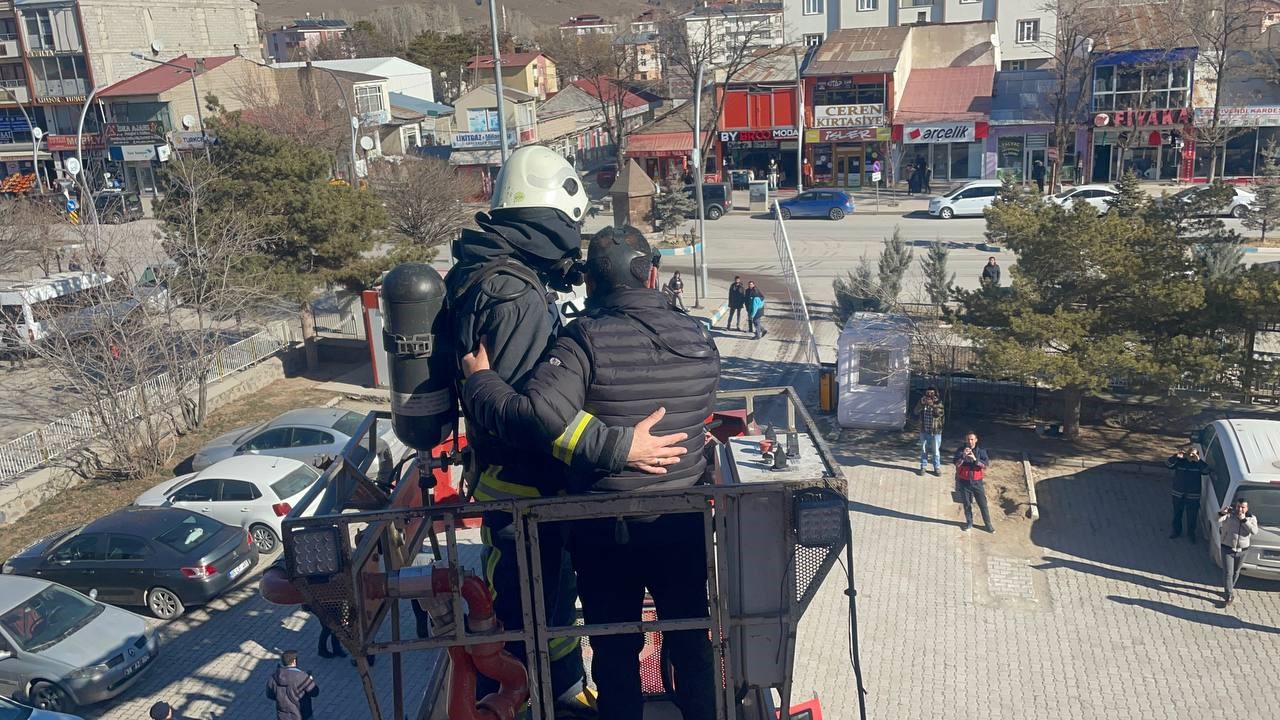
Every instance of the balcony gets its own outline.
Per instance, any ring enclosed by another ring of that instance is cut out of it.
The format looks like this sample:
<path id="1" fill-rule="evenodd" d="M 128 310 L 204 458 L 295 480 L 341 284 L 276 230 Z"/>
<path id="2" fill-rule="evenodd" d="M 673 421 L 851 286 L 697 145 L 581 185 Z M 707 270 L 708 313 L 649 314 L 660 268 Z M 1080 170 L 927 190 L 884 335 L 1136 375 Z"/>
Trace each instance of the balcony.
<path id="1" fill-rule="evenodd" d="M 0 93 L 0 104 L 8 104 L 13 103 L 16 97 L 17 102 L 25 104 L 30 102 L 30 93 L 28 88 L 24 81 L 20 80 L 0 80 L 0 87 L 5 88 Z"/>

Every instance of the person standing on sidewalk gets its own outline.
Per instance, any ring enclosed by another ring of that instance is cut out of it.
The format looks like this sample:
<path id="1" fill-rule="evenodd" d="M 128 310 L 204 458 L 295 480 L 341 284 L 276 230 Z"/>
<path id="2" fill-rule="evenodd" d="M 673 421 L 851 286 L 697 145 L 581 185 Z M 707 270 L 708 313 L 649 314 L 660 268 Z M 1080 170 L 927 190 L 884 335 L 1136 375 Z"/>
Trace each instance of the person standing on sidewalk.
<path id="1" fill-rule="evenodd" d="M 753 281 L 748 281 L 746 296 L 746 309 L 748 314 L 749 328 L 753 333 L 755 341 L 759 339 L 768 332 L 762 328 L 763 313 L 765 305 L 765 298 Z"/>
<path id="2" fill-rule="evenodd" d="M 1220 528 L 1222 563 L 1224 575 L 1224 607 L 1230 606 L 1234 599 L 1234 587 L 1239 577 L 1244 553 L 1250 546 L 1250 536 L 1259 532 L 1258 519 L 1249 512 L 1248 501 L 1238 498 L 1231 507 L 1220 509 L 1218 521 Z"/>
<path id="3" fill-rule="evenodd" d="M 281 653 L 281 663 L 267 683 L 265 695 L 276 703 L 276 720 L 309 720 L 312 716 L 312 698 L 319 695 L 319 688 L 314 679 L 310 674 L 297 667 L 297 651 L 287 650 Z"/>
<path id="4" fill-rule="evenodd" d="M 685 309 L 682 298 L 684 286 L 680 271 L 675 270 L 666 287 L 667 293 L 673 306 L 685 311 Z"/>
<path id="5" fill-rule="evenodd" d="M 994 528 L 991 522 L 983 479 L 985 470 L 989 465 L 989 458 L 987 452 L 979 446 L 977 434 L 971 431 L 966 434 L 965 443 L 956 451 L 953 460 L 956 470 L 956 488 L 961 495 L 965 514 L 965 523 L 961 530 L 969 530 L 973 524 L 973 514 L 972 505 L 976 501 L 988 533 L 994 533 Z"/>
<path id="6" fill-rule="evenodd" d="M 944 421 L 944 408 L 936 388 L 930 387 L 926 391 L 913 412 L 914 417 L 918 420 L 920 429 L 920 455 L 918 475 L 923 475 L 930 457 L 930 446 L 932 449 L 932 460 L 933 474 L 940 477 L 941 456 L 940 450 Z"/>
<path id="7" fill-rule="evenodd" d="M 741 280 L 740 276 L 735 276 L 734 280 L 729 289 L 728 301 L 729 309 L 728 319 L 726 322 L 726 330 L 733 329 L 740 332 L 740 321 L 742 312 L 746 303 L 745 288 Z"/>
<path id="8" fill-rule="evenodd" d="M 1185 531 L 1192 543 L 1196 542 L 1196 516 L 1200 503 L 1200 496 L 1202 484 L 1202 475 L 1208 472 L 1207 464 L 1200 458 L 1197 450 L 1193 447 L 1167 458 L 1166 466 L 1175 471 L 1171 490 L 1173 511 L 1170 539 L 1175 539 L 1181 536 L 1185 520 Z"/>

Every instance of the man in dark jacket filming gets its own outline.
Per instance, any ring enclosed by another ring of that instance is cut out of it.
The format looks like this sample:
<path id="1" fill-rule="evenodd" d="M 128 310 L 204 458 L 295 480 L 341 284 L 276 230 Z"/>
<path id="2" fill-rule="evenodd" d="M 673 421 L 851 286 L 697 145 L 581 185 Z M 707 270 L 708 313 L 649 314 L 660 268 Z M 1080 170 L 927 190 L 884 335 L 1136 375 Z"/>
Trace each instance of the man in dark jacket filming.
<path id="1" fill-rule="evenodd" d="M 713 408 L 719 372 L 719 352 L 701 322 L 669 306 L 660 292 L 644 289 L 650 249 L 642 234 L 630 227 L 600 231 L 590 243 L 587 261 L 587 314 L 561 330 L 553 348 L 518 393 L 490 367 L 484 346 L 464 360 L 463 406 L 486 427 L 500 428 L 502 438 L 542 444 L 548 454 L 569 469 L 562 477 L 571 492 L 618 492 L 684 488 L 698 484 L 705 468 L 703 423 Z M 700 515 L 671 515 L 579 521 L 571 529 L 571 553 L 586 623 L 597 624 L 640 620 L 645 589 L 651 593 L 661 620 L 708 617 L 706 559 Z M 599 691 L 599 712 L 606 720 L 640 720 L 643 714 L 639 662 L 642 634 L 592 636 L 593 672 Z M 685 720 L 710 720 L 715 717 L 714 678 L 710 643 L 705 629 L 663 633 L 675 672 L 676 692 Z M 658 412 L 654 433 L 678 433 L 685 453 L 627 466 L 627 449 L 633 424 Z M 583 447 L 583 437 L 594 437 L 592 447 Z"/>

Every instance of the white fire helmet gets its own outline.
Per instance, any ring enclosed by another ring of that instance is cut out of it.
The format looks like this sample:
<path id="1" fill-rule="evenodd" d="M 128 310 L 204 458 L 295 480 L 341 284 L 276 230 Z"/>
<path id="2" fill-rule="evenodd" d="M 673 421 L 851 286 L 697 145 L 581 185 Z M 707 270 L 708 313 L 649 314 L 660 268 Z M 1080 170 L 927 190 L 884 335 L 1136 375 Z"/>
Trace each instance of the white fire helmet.
<path id="1" fill-rule="evenodd" d="M 583 220 L 589 199 L 577 172 L 567 160 L 545 146 L 532 145 L 519 148 L 512 152 L 501 168 L 497 177 L 491 202 L 491 209 L 528 207 L 533 208 L 544 207 L 559 210 L 575 222 Z"/>

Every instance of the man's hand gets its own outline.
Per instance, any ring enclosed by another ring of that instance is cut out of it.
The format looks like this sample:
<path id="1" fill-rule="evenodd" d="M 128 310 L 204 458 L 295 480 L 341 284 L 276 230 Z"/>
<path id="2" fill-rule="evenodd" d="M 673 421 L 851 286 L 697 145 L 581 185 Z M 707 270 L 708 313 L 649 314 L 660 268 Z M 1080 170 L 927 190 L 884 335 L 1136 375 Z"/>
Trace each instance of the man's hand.
<path id="1" fill-rule="evenodd" d="M 465 378 L 468 378 L 475 373 L 481 371 L 491 369 L 487 352 L 484 342 L 481 341 L 474 352 L 463 356 L 461 359 L 461 363 Z"/>
<path id="2" fill-rule="evenodd" d="M 660 408 L 636 425 L 627 457 L 627 466 L 651 474 L 666 474 L 665 466 L 674 464 L 688 451 L 677 444 L 687 439 L 687 433 L 678 433 L 662 436 L 653 436 L 650 431 L 665 415 L 665 408 Z"/>

